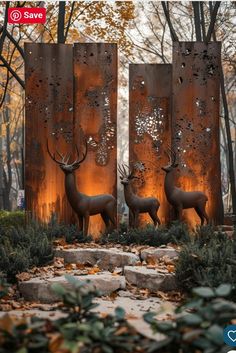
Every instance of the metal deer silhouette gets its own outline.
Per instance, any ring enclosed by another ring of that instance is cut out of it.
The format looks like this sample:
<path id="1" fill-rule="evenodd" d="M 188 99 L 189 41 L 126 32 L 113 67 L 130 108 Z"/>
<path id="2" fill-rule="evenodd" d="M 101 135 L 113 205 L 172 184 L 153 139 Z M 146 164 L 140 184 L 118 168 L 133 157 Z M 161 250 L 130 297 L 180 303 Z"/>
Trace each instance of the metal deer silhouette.
<path id="1" fill-rule="evenodd" d="M 131 185 L 131 181 L 136 178 L 139 179 L 134 174 L 134 167 L 130 170 L 128 166 L 126 166 L 128 169 L 128 173 L 124 165 L 118 165 L 118 170 L 121 176 L 120 175 L 121 182 L 124 186 L 124 190 L 125 200 L 128 206 L 133 220 L 132 225 L 133 227 L 137 227 L 138 223 L 138 217 L 140 213 L 148 213 L 153 221 L 154 225 L 160 224 L 160 221 L 157 215 L 158 210 L 160 205 L 159 201 L 155 198 L 151 197 L 146 198 L 137 196 L 133 191 Z"/>
<path id="2" fill-rule="evenodd" d="M 56 151 L 61 160 L 56 159 L 56 153 L 52 154 L 49 149 L 48 140 L 47 142 L 47 150 L 52 160 L 58 164 L 65 175 L 65 189 L 67 198 L 72 208 L 78 216 L 79 222 L 79 230 L 82 231 L 85 236 L 88 234 L 89 218 L 92 215 L 100 214 L 105 224 L 107 229 L 112 226 L 116 226 L 116 199 L 112 195 L 108 194 L 104 194 L 93 196 L 89 196 L 82 193 L 77 190 L 74 172 L 79 168 L 86 158 L 87 154 L 87 142 L 85 147 L 85 151 L 81 159 L 79 159 L 79 151 L 77 145 L 75 145 L 77 154 L 77 158 L 74 162 L 69 164 L 70 158 L 70 154 L 67 156 L 63 156 L 60 152 Z"/>
<path id="3" fill-rule="evenodd" d="M 165 179 L 164 188 L 167 199 L 169 203 L 173 206 L 175 213 L 177 219 L 181 219 L 182 214 L 182 210 L 185 209 L 194 208 L 201 220 L 201 225 L 205 224 L 204 223 L 205 219 L 207 224 L 209 222 L 209 218 L 206 212 L 205 207 L 208 200 L 207 196 L 202 192 L 200 191 L 186 192 L 175 186 L 174 181 L 174 172 L 175 168 L 179 165 L 176 162 L 176 153 L 170 149 L 170 153 L 166 152 L 169 157 L 169 164 L 161 169 L 166 172 Z"/>

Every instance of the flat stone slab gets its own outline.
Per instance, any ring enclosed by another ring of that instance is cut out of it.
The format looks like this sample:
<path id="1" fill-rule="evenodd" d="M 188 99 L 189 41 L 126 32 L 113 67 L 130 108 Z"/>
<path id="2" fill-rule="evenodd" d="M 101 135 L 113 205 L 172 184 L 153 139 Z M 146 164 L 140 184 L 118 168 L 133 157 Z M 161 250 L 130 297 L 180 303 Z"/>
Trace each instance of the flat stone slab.
<path id="1" fill-rule="evenodd" d="M 111 270 L 117 267 L 122 267 L 130 265 L 137 265 L 140 261 L 140 257 L 132 253 L 126 252 L 121 251 L 117 249 L 100 249 L 86 248 L 84 249 L 65 249 L 56 251 L 56 256 L 64 258 L 65 263 L 72 263 L 89 264 L 93 266 L 96 265 L 103 270 Z"/>
<path id="2" fill-rule="evenodd" d="M 217 230 L 224 232 L 227 231 L 233 231 L 233 226 L 229 225 L 218 225 L 217 228 Z"/>
<path id="3" fill-rule="evenodd" d="M 62 285 L 67 288 L 71 288 L 71 285 L 67 281 L 64 276 L 51 278 L 46 280 L 38 278 L 34 278 L 28 281 L 20 282 L 19 287 L 20 292 L 25 300 L 38 302 L 45 303 L 52 303 L 60 300 L 51 288 L 52 284 L 57 283 Z M 83 281 L 89 280 L 91 283 L 84 285 L 94 287 L 103 295 L 108 295 L 115 291 L 119 289 L 125 289 L 126 285 L 124 276 L 114 276 L 109 272 L 103 272 L 94 275 L 76 276 L 76 279 Z"/>
<path id="4" fill-rule="evenodd" d="M 156 269 L 149 269 L 145 267 L 137 266 L 126 266 L 124 269 L 125 279 L 131 284 L 136 286 L 140 288 L 146 288 L 153 292 L 159 291 L 167 291 L 176 290 L 177 286 L 175 276 L 173 273 L 164 273 L 160 272 Z"/>
<path id="5" fill-rule="evenodd" d="M 147 261 L 150 257 L 155 260 L 159 260 L 164 257 L 167 257 L 171 259 L 177 258 L 179 254 L 178 253 L 174 248 L 166 247 L 168 248 L 149 248 L 141 251 L 141 259 L 145 261 Z"/>
<path id="6" fill-rule="evenodd" d="M 111 301 L 110 298 L 106 299 L 105 297 L 99 298 L 95 298 L 94 302 L 98 304 L 98 306 L 92 310 L 102 315 L 105 314 L 114 314 L 114 312 L 117 307 L 121 307 L 125 310 L 127 319 L 130 324 L 139 332 L 143 335 L 151 339 L 158 340 L 164 339 L 164 336 L 158 333 L 153 333 L 150 326 L 143 319 L 143 315 L 147 312 L 161 312 L 160 308 L 161 308 L 164 303 L 165 305 L 164 315 L 168 314 L 172 315 L 175 309 L 175 305 L 165 301 L 165 303 L 160 299 L 156 297 L 151 297 L 140 300 L 124 297 L 118 296 Z M 48 311 L 48 306 L 50 309 L 50 305 L 46 304 L 41 304 L 38 308 L 26 310 L 13 310 L 6 312 L 0 312 L 0 318 L 4 317 L 6 313 L 13 317 L 26 317 L 33 316 L 45 319 L 54 320 L 66 317 L 67 315 L 59 310 L 52 311 Z M 41 305 L 42 309 L 39 309 Z"/>

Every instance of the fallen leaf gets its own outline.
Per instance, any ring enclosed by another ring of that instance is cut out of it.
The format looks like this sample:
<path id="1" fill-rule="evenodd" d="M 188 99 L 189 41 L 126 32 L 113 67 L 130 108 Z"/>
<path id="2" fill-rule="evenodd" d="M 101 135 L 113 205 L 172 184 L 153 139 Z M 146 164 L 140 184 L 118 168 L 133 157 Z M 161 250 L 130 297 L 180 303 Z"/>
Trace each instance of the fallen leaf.
<path id="1" fill-rule="evenodd" d="M 73 270 L 73 265 L 74 264 L 68 263 L 65 265 L 65 269 L 69 271 Z"/>
<path id="2" fill-rule="evenodd" d="M 95 274 L 101 271 L 98 267 L 94 266 L 96 267 L 94 267 L 89 270 L 88 270 L 87 274 Z"/>
<path id="3" fill-rule="evenodd" d="M 167 268 L 169 273 L 171 273 L 175 272 L 175 266 L 173 265 L 168 265 Z"/>
<path id="4" fill-rule="evenodd" d="M 76 267 L 77 269 L 81 269 L 81 270 L 85 268 L 85 264 L 80 263 L 76 263 Z"/>
<path id="5" fill-rule="evenodd" d="M 152 255 L 148 255 L 146 259 L 146 261 L 147 265 L 151 265 L 155 266 L 159 263 L 158 262 Z"/>
<path id="6" fill-rule="evenodd" d="M 64 341 L 63 336 L 59 333 L 53 333 L 55 334 L 50 334 L 49 336 L 50 340 L 49 345 L 49 351 L 52 353 L 58 353 L 58 351 Z"/>
<path id="7" fill-rule="evenodd" d="M 33 276 L 29 273 L 27 272 L 23 272 L 17 275 L 16 276 L 19 281 L 27 281 L 31 279 L 32 277 Z"/>

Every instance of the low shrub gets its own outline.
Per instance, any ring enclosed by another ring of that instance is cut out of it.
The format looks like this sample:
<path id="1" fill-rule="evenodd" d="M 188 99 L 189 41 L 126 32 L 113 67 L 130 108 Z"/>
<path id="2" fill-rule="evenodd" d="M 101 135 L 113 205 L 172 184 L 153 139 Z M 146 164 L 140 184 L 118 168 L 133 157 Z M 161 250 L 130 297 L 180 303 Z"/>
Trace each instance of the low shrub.
<path id="1" fill-rule="evenodd" d="M 25 212 L 21 211 L 10 211 L 0 210 L 0 229 L 3 227 L 12 227 L 10 226 L 19 227 L 23 227 L 25 224 Z"/>
<path id="2" fill-rule="evenodd" d="M 156 313 L 147 313 L 144 317 L 145 321 L 151 325 L 155 333 L 161 333 L 166 336 L 163 340 L 152 343 L 147 351 L 149 353 L 155 352 L 156 353 L 225 353 L 229 351 L 229 347 L 226 346 L 223 340 L 223 331 L 226 326 L 232 324 L 236 316 L 236 304 L 226 299 L 230 296 L 231 290 L 231 286 L 226 284 L 222 284 L 214 290 L 208 287 L 198 287 L 193 290 L 194 297 L 185 304 L 176 309 L 175 315 L 172 320 L 160 321 L 156 318 Z"/>
<path id="3" fill-rule="evenodd" d="M 186 224 L 178 222 L 173 222 L 170 227 L 166 227 L 162 226 L 156 229 L 153 225 L 148 225 L 143 228 L 133 229 L 129 229 L 126 231 L 116 230 L 110 234 L 103 234 L 101 238 L 99 239 L 99 243 L 103 244 L 110 243 L 118 243 L 124 245 L 129 245 L 133 244 L 142 245 L 157 246 L 164 245 L 170 243 L 177 244 L 181 244 L 190 241 L 190 235 Z"/>
<path id="4" fill-rule="evenodd" d="M 5 279 L 5 278 L 2 277 L 0 273 L 0 300 L 8 295 L 8 289 L 9 287 Z"/>
<path id="5" fill-rule="evenodd" d="M 34 266 L 41 266 L 49 263 L 53 258 L 54 254 L 52 240 L 43 227 L 30 225 L 24 228 L 18 227 L 19 228 L 12 227 L 5 229 L 2 232 L 0 239 L 0 271 L 6 274 L 9 280 L 13 280 L 18 273 L 25 271 Z"/>
<path id="6" fill-rule="evenodd" d="M 180 288 L 186 291 L 189 291 L 193 288 L 200 285 L 215 287 L 219 286 L 223 282 L 232 283 L 232 298 L 236 299 L 236 245 L 234 241 L 230 239 L 227 235 L 221 232 L 215 233 L 213 228 L 207 226 L 205 227 L 198 228 L 195 235 L 191 241 L 182 246 L 179 256 L 179 259 L 176 265 L 176 275 Z"/>

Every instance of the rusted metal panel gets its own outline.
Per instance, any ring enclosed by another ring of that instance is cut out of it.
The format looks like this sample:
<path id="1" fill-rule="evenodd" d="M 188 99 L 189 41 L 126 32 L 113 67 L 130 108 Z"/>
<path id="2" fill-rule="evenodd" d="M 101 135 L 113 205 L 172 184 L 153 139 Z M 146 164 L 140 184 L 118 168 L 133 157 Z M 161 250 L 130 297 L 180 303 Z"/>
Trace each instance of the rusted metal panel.
<path id="1" fill-rule="evenodd" d="M 26 109 L 26 119 L 25 126 L 26 134 L 25 157 L 25 170 L 26 206 L 27 210 L 32 212 L 37 218 L 43 221 L 48 221 L 51 213 L 56 213 L 60 220 L 67 222 L 72 221 L 72 211 L 70 206 L 67 201 L 64 186 L 64 175 L 59 166 L 54 163 L 47 154 L 46 145 L 47 137 L 49 140 L 50 147 L 53 152 L 58 148 L 62 152 L 70 151 L 72 144 L 73 114 L 73 51 L 71 45 L 57 44 L 27 44 L 25 46 Z"/>
<path id="2" fill-rule="evenodd" d="M 164 173 L 160 168 L 168 163 L 168 159 L 165 151 L 171 143 L 171 92 L 172 66 L 169 64 L 131 64 L 129 70 L 129 161 L 130 165 L 136 163 L 137 166 L 144 165 L 144 170 L 139 172 L 141 180 L 133 182 L 133 186 L 138 195 L 143 197 L 152 196 L 157 197 L 161 204 L 158 214 L 162 224 L 170 220 L 170 207 L 166 199 L 164 192 Z M 140 226 L 151 221 L 148 215 L 140 215 Z"/>
<path id="3" fill-rule="evenodd" d="M 219 69 L 221 54 L 221 46 L 219 42 L 206 44 L 202 42 L 182 42 L 178 43 L 174 43 L 173 52 L 173 122 L 172 130 L 173 132 L 173 145 L 178 153 L 179 160 L 178 181 L 178 185 L 182 188 L 187 191 L 197 190 L 205 192 L 209 200 L 206 208 L 211 220 L 215 223 L 221 223 L 223 220 L 223 210 L 221 188 L 220 152 L 219 133 L 219 92 L 220 88 L 219 75 Z M 184 214 L 190 224 L 194 225 L 200 221 L 194 210 L 185 210 Z"/>
<path id="4" fill-rule="evenodd" d="M 75 79 L 74 83 L 75 131 L 75 141 L 82 141 L 82 137 L 88 141 L 89 145 L 89 149 L 87 157 L 85 161 L 81 166 L 77 174 L 77 184 L 80 191 L 89 195 L 93 195 L 107 193 L 117 196 L 117 175 L 116 171 L 117 157 L 117 144 L 116 140 L 117 122 L 117 48 L 116 44 L 93 43 L 80 43 L 74 45 L 74 71 Z M 100 216 L 92 216 L 90 219 L 89 233 L 96 237 L 100 232 L 104 230 L 104 225 Z"/>

